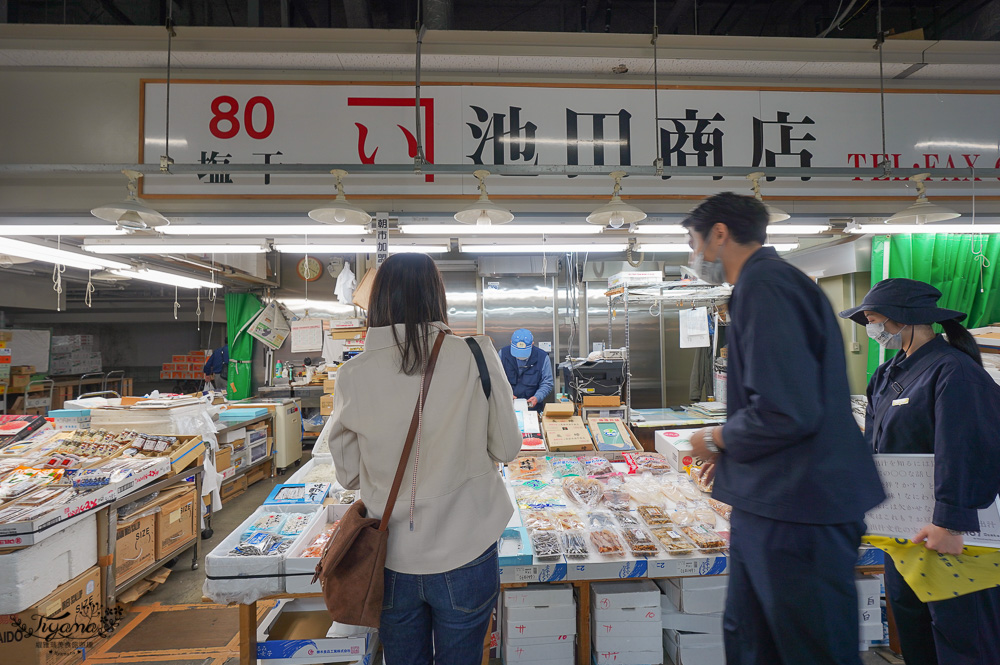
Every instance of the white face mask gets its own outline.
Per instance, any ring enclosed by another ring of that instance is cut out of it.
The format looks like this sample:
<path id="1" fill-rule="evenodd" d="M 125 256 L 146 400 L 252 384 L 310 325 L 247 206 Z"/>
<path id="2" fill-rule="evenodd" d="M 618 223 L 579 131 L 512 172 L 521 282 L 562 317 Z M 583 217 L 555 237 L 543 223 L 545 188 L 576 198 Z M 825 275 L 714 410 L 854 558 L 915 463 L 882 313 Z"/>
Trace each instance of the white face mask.
<path id="1" fill-rule="evenodd" d="M 721 258 L 722 246 L 720 246 L 718 252 L 717 258 L 706 265 L 704 257 L 704 249 L 691 253 L 688 266 L 700 279 L 710 284 L 719 285 L 725 282 L 725 270 Z"/>
<path id="2" fill-rule="evenodd" d="M 897 333 L 893 334 L 885 330 L 884 323 L 868 323 L 866 326 L 866 331 L 869 337 L 885 348 L 889 350 L 902 348 L 902 331 L 907 326 L 903 326 Z"/>

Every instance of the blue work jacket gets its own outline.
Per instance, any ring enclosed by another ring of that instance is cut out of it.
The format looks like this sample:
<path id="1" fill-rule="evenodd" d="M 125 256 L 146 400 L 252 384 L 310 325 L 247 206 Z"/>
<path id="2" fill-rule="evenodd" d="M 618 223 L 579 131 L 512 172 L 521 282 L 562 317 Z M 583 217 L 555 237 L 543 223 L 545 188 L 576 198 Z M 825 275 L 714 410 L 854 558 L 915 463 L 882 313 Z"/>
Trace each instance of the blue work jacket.
<path id="1" fill-rule="evenodd" d="M 775 249 L 764 247 L 747 259 L 733 291 L 730 306 L 728 381 L 728 421 L 723 430 L 725 449 L 719 460 L 713 497 L 734 507 L 770 519 L 809 524 L 837 524 L 861 520 L 866 512 L 886 498 L 872 456 L 852 415 L 841 331 L 831 305 L 819 287 L 798 269 L 777 256 Z"/>
<path id="2" fill-rule="evenodd" d="M 902 352 L 879 367 L 869 383 L 865 436 L 873 451 L 879 453 L 919 453 L 935 455 L 935 507 L 932 522 L 940 527 L 962 531 L 979 531 L 978 509 L 987 508 L 995 499 L 1000 488 L 1000 386 L 966 354 L 950 346 L 944 338 L 939 336 L 917 349 L 910 357 Z"/>
<path id="3" fill-rule="evenodd" d="M 519 361 L 510 353 L 510 348 L 505 346 L 500 351 L 500 359 L 515 397 L 526 399 L 535 396 L 539 402 L 535 408 L 540 411 L 544 400 L 553 389 L 554 381 L 548 354 L 534 345 L 523 369 L 519 368 Z"/>

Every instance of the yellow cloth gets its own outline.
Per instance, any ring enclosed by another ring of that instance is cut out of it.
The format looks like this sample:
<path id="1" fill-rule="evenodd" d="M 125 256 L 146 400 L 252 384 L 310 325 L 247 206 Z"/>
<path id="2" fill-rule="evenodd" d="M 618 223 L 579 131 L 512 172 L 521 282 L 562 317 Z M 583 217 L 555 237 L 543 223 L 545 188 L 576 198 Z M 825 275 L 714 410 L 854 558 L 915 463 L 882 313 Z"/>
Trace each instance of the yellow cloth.
<path id="1" fill-rule="evenodd" d="M 1000 585 L 1000 549 L 976 546 L 965 546 L 962 555 L 941 554 L 927 549 L 923 543 L 917 543 L 904 539 L 897 539 L 881 536 L 866 535 L 862 540 L 883 551 L 891 557 L 896 568 L 916 594 L 924 602 L 945 600 Z"/>

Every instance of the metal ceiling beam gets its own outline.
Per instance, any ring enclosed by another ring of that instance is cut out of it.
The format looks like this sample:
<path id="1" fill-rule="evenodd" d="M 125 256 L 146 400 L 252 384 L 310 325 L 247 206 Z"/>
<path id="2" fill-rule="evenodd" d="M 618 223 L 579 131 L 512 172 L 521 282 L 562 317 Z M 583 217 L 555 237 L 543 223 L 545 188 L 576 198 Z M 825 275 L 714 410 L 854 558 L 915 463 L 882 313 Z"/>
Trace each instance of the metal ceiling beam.
<path id="1" fill-rule="evenodd" d="M 412 164 L 174 164 L 170 166 L 170 175 L 184 175 L 208 173 L 291 175 L 327 174 L 334 169 L 344 169 L 355 175 L 418 175 L 429 174 L 472 175 L 473 171 L 484 168 L 497 175 L 518 176 L 563 176 L 568 175 L 605 176 L 612 170 L 619 170 L 634 176 L 721 177 L 743 177 L 751 171 L 764 171 L 768 177 L 791 178 L 809 177 L 826 178 L 882 177 L 887 174 L 880 168 L 821 167 L 776 167 L 766 168 L 742 165 L 715 167 L 707 166 L 665 166 L 660 173 L 652 166 L 522 165 L 424 164 L 418 172 Z M 156 164 L 0 164 L 0 176 L 53 175 L 120 174 L 121 170 L 128 169 L 151 175 L 161 175 L 160 167 Z M 966 178 L 973 174 L 973 170 L 966 168 L 901 168 L 892 170 L 892 176 L 905 177 L 928 172 L 935 178 Z M 981 178 L 1000 178 L 1000 168 L 974 169 L 974 175 Z"/>

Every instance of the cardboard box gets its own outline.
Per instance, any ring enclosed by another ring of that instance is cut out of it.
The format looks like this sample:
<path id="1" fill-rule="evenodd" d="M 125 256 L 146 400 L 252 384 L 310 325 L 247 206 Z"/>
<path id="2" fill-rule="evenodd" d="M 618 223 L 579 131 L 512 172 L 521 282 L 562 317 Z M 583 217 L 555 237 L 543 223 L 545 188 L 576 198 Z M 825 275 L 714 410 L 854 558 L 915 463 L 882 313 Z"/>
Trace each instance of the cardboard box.
<path id="1" fill-rule="evenodd" d="M 728 585 L 728 576 L 719 576 L 670 579 L 659 579 L 655 582 L 663 591 L 675 608 L 682 612 L 692 614 L 706 614 L 719 613 L 724 611 Z"/>
<path id="2" fill-rule="evenodd" d="M 661 645 L 656 651 L 628 651 L 594 650 L 592 661 L 595 665 L 659 665 L 663 663 L 664 653 Z"/>
<path id="3" fill-rule="evenodd" d="M 610 621 L 600 621 L 594 618 L 592 622 L 591 634 L 595 645 L 607 646 L 609 641 L 632 638 L 654 637 L 658 640 L 661 639 L 662 623 L 656 622 Z M 649 650 L 641 647 L 636 650 Z"/>
<path id="4" fill-rule="evenodd" d="M 594 621 L 598 621 L 606 623 L 615 622 L 652 623 L 659 625 L 662 623 L 662 611 L 660 607 L 645 607 L 641 608 L 602 609 L 592 608 L 592 617 Z"/>
<path id="5" fill-rule="evenodd" d="M 654 443 L 656 451 L 665 457 L 673 469 L 680 471 L 693 463 L 692 450 L 690 439 L 699 428 L 691 429 L 667 430 L 656 431 L 654 435 Z"/>
<path id="6" fill-rule="evenodd" d="M 10 390 L 22 390 L 27 387 L 31 380 L 31 375 L 12 374 L 10 378 Z"/>
<path id="7" fill-rule="evenodd" d="M 545 404 L 543 412 L 543 416 L 547 418 L 569 418 L 575 415 L 575 405 L 570 402 L 555 402 Z"/>
<path id="8" fill-rule="evenodd" d="M 334 379 L 325 379 L 323 383 L 323 392 L 330 395 L 334 395 L 336 380 Z"/>
<path id="9" fill-rule="evenodd" d="M 503 593 L 504 606 L 508 608 L 519 607 L 542 607 L 568 605 L 574 604 L 573 587 L 568 584 L 539 584 L 537 585 L 528 585 L 522 588 L 507 589 Z"/>
<path id="10" fill-rule="evenodd" d="M 577 451 L 587 451 L 595 449 L 589 432 L 580 417 L 560 418 L 554 419 L 543 415 L 542 426 L 549 450 L 554 452 Z"/>
<path id="11" fill-rule="evenodd" d="M 684 613 L 674 606 L 670 598 L 665 595 L 661 596 L 662 626 L 663 630 L 675 630 L 688 632 L 714 634 L 722 634 L 723 613 L 695 614 Z"/>
<path id="12" fill-rule="evenodd" d="M 720 636 L 686 633 L 674 630 L 665 630 L 663 634 L 663 645 L 665 654 L 674 665 L 726 665 L 725 652 Z M 715 641 L 707 641 L 706 638 L 711 638 Z"/>
<path id="13" fill-rule="evenodd" d="M 15 365 L 11 367 L 11 374 L 14 376 L 29 376 L 35 373 L 35 367 L 28 365 Z"/>
<path id="14" fill-rule="evenodd" d="M 612 638 L 592 633 L 592 642 L 596 653 L 616 652 L 620 654 L 630 652 L 655 652 L 662 649 L 662 630 L 658 629 L 655 633 L 648 633 L 644 635 L 630 636 L 624 636 Z M 653 661 L 641 661 L 645 665 Z"/>
<path id="15" fill-rule="evenodd" d="M 0 662 L 19 665 L 51 665 L 79 662 L 79 648 L 93 646 L 99 638 L 99 634 L 103 629 L 104 610 L 102 601 L 100 568 L 96 566 L 57 588 L 54 592 L 33 606 L 17 614 L 0 616 Z M 57 629 L 59 634 L 50 641 L 48 637 Z"/>
<path id="16" fill-rule="evenodd" d="M 160 512 L 155 515 L 155 557 L 158 561 L 190 542 L 198 533 L 196 518 L 196 507 L 197 503 L 194 487 L 174 489 L 161 495 L 154 505 L 159 506 Z"/>
<path id="17" fill-rule="evenodd" d="M 632 581 L 608 582 L 596 582 L 591 584 L 591 598 L 592 606 L 598 610 L 609 610 L 639 608 L 654 608 L 658 610 L 660 606 L 660 591 L 651 580 L 636 580 Z"/>
<path id="18" fill-rule="evenodd" d="M 329 331 L 330 337 L 335 340 L 365 340 L 367 328 L 348 328 L 346 329 L 338 329 Z"/>
<path id="19" fill-rule="evenodd" d="M 148 513 L 143 512 L 136 516 L 120 521 L 117 526 L 115 556 L 115 570 L 116 582 L 120 584 L 141 572 L 156 560 L 156 539 L 155 535 L 156 517 L 154 513 Z"/>
<path id="20" fill-rule="evenodd" d="M 619 452 L 626 451 L 634 451 L 635 447 L 632 442 L 632 434 L 621 418 L 593 418 L 588 421 L 588 426 L 593 440 L 598 451 L 615 451 Z"/>
<path id="21" fill-rule="evenodd" d="M 879 640 L 883 639 L 883 625 L 881 620 L 859 624 L 859 636 L 861 641 L 867 642 Z"/>
<path id="22" fill-rule="evenodd" d="M 522 641 L 512 639 L 503 644 L 504 663 L 529 663 L 533 665 L 541 661 L 547 661 L 565 664 L 573 662 L 575 642 L 571 639 L 559 640 L 541 644 L 527 644 Z"/>
<path id="23" fill-rule="evenodd" d="M 232 461 L 233 447 L 230 445 L 221 445 L 215 455 L 215 467 L 219 472 L 232 466 Z"/>
<path id="24" fill-rule="evenodd" d="M 595 396 L 585 395 L 582 399 L 582 406 L 587 407 L 615 408 L 623 406 L 619 396 Z"/>
<path id="25" fill-rule="evenodd" d="M 509 607 L 505 608 L 505 619 L 517 622 L 525 622 L 546 620 L 569 619 L 576 617 L 576 606 L 571 604 L 569 605 L 559 605 L 543 607 Z"/>
<path id="26" fill-rule="evenodd" d="M 561 619 L 537 621 L 513 621 L 507 618 L 504 623 L 505 634 L 511 639 L 552 636 L 556 637 L 576 635 L 576 617 L 568 619 Z"/>
<path id="27" fill-rule="evenodd" d="M 320 411 L 321 415 L 326 416 L 332 415 L 333 407 L 333 394 L 323 394 L 320 399 Z"/>
<path id="28" fill-rule="evenodd" d="M 352 637 L 326 637 L 333 623 L 321 597 L 279 601 L 258 628 L 256 659 L 267 665 L 289 665 L 303 663 L 327 663 L 332 662 L 371 663 L 378 641 L 376 634 L 363 633 Z"/>
<path id="29" fill-rule="evenodd" d="M 245 475 L 241 475 L 223 483 L 220 488 L 220 500 L 224 502 L 241 494 L 246 490 L 247 484 L 247 480 Z"/>
<path id="30" fill-rule="evenodd" d="M 859 609 L 864 610 L 876 610 L 880 607 L 881 597 L 881 582 L 878 578 L 866 576 L 856 578 Z"/>

